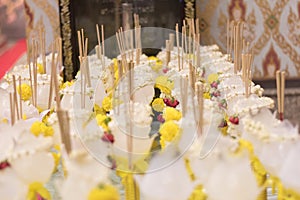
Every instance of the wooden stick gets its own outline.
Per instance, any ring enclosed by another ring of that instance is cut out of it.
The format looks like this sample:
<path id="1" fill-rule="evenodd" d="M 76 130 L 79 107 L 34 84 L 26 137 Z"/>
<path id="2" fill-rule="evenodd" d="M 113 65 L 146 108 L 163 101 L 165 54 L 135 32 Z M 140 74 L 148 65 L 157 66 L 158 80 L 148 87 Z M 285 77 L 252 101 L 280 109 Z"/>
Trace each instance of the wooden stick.
<path id="1" fill-rule="evenodd" d="M 98 59 L 101 59 L 102 50 L 101 49 L 101 42 L 100 37 L 99 26 L 100 25 L 96 24 L 96 30 L 97 36 L 98 46 L 96 46 L 96 49 L 98 49 L 98 54 L 97 55 Z"/>
<path id="2" fill-rule="evenodd" d="M 13 104 L 15 111 L 16 109 L 17 116 L 17 120 L 20 120 L 20 115 L 17 96 L 16 80 L 15 75 L 13 75 L 13 76 L 13 85 L 14 93 L 13 91 L 14 97 L 14 106 Z"/>
<path id="3" fill-rule="evenodd" d="M 201 67 L 201 61 L 200 46 L 200 33 L 198 33 L 197 36 L 197 67 Z"/>
<path id="4" fill-rule="evenodd" d="M 62 38 L 60 37 L 58 37 L 58 54 L 59 62 L 59 66 L 62 66 L 58 69 L 61 69 L 63 65 L 62 50 Z"/>
<path id="5" fill-rule="evenodd" d="M 169 34 L 170 47 L 170 51 L 173 51 L 175 39 L 175 35 L 172 33 Z"/>
<path id="6" fill-rule="evenodd" d="M 127 149 L 129 154 L 128 155 L 128 167 L 131 171 L 133 168 L 132 154 L 133 150 L 133 123 L 132 125 L 133 117 L 135 116 L 131 115 L 134 113 L 133 95 L 132 96 L 133 88 L 133 84 L 134 86 L 133 80 L 134 82 L 133 66 L 133 62 L 130 62 L 129 65 L 129 102 L 129 111 L 130 115 L 129 130 L 129 134 L 127 137 Z M 132 101 L 132 105 L 131 103 Z"/>
<path id="7" fill-rule="evenodd" d="M 282 92 L 281 87 L 281 74 L 279 70 L 277 70 L 276 73 L 276 79 L 277 95 L 277 106 L 279 115 L 281 115 L 282 112 L 281 107 L 282 109 L 281 104 L 281 90 Z"/>
<path id="8" fill-rule="evenodd" d="M 57 115 L 59 123 L 61 138 L 62 141 L 61 141 L 64 145 L 67 153 L 68 153 L 69 155 L 72 150 L 72 148 L 70 136 L 70 123 L 68 111 L 63 110 L 59 108 L 57 110 Z"/>
<path id="9" fill-rule="evenodd" d="M 180 46 L 179 41 L 179 36 L 178 23 L 177 23 L 175 28 L 176 30 L 176 36 L 177 50 L 178 64 L 178 70 L 179 72 L 181 68 L 180 65 L 180 54 L 179 50 Z"/>
<path id="10" fill-rule="evenodd" d="M 230 26 L 230 22 L 228 18 L 227 23 L 227 45 L 226 50 L 227 48 L 227 54 L 229 54 L 229 44 L 230 46 L 229 41 L 229 36 Z"/>
<path id="11" fill-rule="evenodd" d="M 200 34 L 199 20 L 197 17 L 195 22 L 196 24 L 196 34 Z M 199 42 L 200 42 L 200 41 L 199 40 Z"/>
<path id="12" fill-rule="evenodd" d="M 10 107 L 10 111 L 11 125 L 13 126 L 15 122 L 15 113 L 14 115 L 15 112 L 13 98 L 13 94 L 11 93 L 9 93 Z"/>
<path id="13" fill-rule="evenodd" d="M 55 74 L 54 75 L 54 70 L 53 70 L 55 67 L 55 55 L 54 50 L 55 48 L 53 43 L 52 46 L 52 51 L 51 66 L 50 84 L 48 103 L 48 109 L 52 109 L 51 108 L 53 93 L 53 82 Z"/>
<path id="14" fill-rule="evenodd" d="M 82 42 L 81 35 L 80 31 L 77 31 L 78 41 L 78 43 L 79 47 L 78 45 L 79 49 L 79 59 L 81 65 L 83 53 L 82 46 Z"/>
<path id="15" fill-rule="evenodd" d="M 42 60 L 44 71 L 45 74 L 46 72 L 46 63 L 45 48 L 45 32 L 43 26 L 39 31 L 39 36 L 40 48 Z"/>
<path id="16" fill-rule="evenodd" d="M 84 61 L 85 75 L 87 82 L 87 86 L 90 87 L 91 87 L 91 81 L 90 76 L 89 63 L 87 54 L 88 52 L 88 38 L 86 38 L 85 42 L 84 57 Z"/>
<path id="17" fill-rule="evenodd" d="M 81 42 L 83 49 L 85 45 L 84 43 L 85 43 L 84 37 L 85 38 L 84 34 L 84 30 L 82 28 L 81 30 Z M 84 52 L 84 51 L 83 50 L 83 52 Z"/>
<path id="18" fill-rule="evenodd" d="M 33 84 L 34 88 L 33 93 L 32 93 L 34 97 L 34 102 L 33 104 L 36 108 L 37 106 L 37 62 L 36 58 L 37 52 L 37 45 L 35 39 L 33 42 L 33 82 L 34 82 Z"/>
<path id="19" fill-rule="evenodd" d="M 284 117 L 284 106 L 285 94 L 284 96 L 285 92 L 285 71 L 282 71 L 281 74 L 281 88 L 280 86 L 281 92 L 280 90 L 281 98 L 281 113 L 282 113 L 280 117 L 280 120 L 283 121 Z"/>
<path id="20" fill-rule="evenodd" d="M 23 118 L 23 114 L 22 101 L 22 89 L 21 84 L 22 86 L 22 82 L 21 78 L 23 77 L 19 76 L 19 97 L 20 95 L 19 100 L 20 115 L 21 119 Z"/>
<path id="21" fill-rule="evenodd" d="M 234 72 L 236 75 L 237 71 L 237 28 L 238 27 L 234 26 Z"/>
<path id="22" fill-rule="evenodd" d="M 104 27 L 105 26 L 101 25 L 101 29 L 102 43 L 102 57 L 103 67 L 105 67 L 105 46 L 104 37 L 105 39 L 104 32 Z"/>
<path id="23" fill-rule="evenodd" d="M 203 131 L 203 116 L 204 108 L 203 110 L 204 106 L 203 93 L 203 84 L 201 82 L 197 82 L 196 85 L 196 89 L 198 102 L 199 110 L 198 109 L 199 114 L 198 127 L 197 125 L 198 129 L 198 137 L 200 137 L 202 135 Z"/>
<path id="24" fill-rule="evenodd" d="M 185 46 L 184 41 L 185 43 L 184 37 L 186 29 L 185 27 L 182 27 L 182 38 L 181 45 L 182 43 L 181 54 L 181 71 L 184 67 L 184 61 L 185 59 L 184 60 L 185 52 L 185 47 L 184 49 Z"/>
<path id="25" fill-rule="evenodd" d="M 185 76 L 180 78 L 180 85 L 181 95 L 181 99 L 182 115 L 185 116 L 186 114 L 187 98 L 188 96 L 187 91 L 188 93 L 188 79 L 187 75 Z"/>
<path id="26" fill-rule="evenodd" d="M 231 61 L 232 56 L 232 52 L 234 41 L 233 43 L 234 39 L 234 22 L 232 21 L 230 25 L 231 29 L 230 37 L 231 35 L 230 39 L 229 52 L 229 58 Z"/>
<path id="27" fill-rule="evenodd" d="M 190 80 L 190 84 L 193 90 L 195 91 L 195 78 L 194 69 L 191 63 L 189 63 L 189 73 L 190 77 L 189 75 Z"/>
<path id="28" fill-rule="evenodd" d="M 60 103 L 59 87 L 59 85 L 57 77 L 57 71 L 58 57 L 56 57 L 55 64 L 56 65 L 52 65 L 53 68 L 52 69 L 54 73 L 53 72 L 54 76 L 53 80 L 54 84 L 54 87 L 56 98 L 55 97 L 56 101 L 57 109 L 58 110 L 61 108 Z"/>

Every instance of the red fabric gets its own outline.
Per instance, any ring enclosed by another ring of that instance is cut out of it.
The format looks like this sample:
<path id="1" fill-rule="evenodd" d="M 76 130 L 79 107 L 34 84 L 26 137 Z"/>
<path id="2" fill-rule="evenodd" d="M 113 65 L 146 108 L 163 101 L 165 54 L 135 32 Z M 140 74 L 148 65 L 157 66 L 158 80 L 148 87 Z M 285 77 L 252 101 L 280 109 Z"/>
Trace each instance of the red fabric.
<path id="1" fill-rule="evenodd" d="M 24 39 L 17 41 L 13 46 L 1 55 L 0 56 L 0 80 L 5 74 L 5 73 L 9 71 L 20 57 L 26 52 L 27 48 L 25 39 Z"/>

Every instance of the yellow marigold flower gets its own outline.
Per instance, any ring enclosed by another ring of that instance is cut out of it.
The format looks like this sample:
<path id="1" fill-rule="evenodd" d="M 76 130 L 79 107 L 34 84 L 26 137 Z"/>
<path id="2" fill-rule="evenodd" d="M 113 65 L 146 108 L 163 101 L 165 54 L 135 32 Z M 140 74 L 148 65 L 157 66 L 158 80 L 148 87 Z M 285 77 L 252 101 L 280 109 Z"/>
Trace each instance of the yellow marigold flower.
<path id="1" fill-rule="evenodd" d="M 38 135 L 42 134 L 46 137 L 49 136 L 53 136 L 54 132 L 54 129 L 52 127 L 48 126 L 47 126 L 42 122 L 37 121 L 33 123 L 30 129 L 30 131 L 36 136 L 40 136 Z"/>
<path id="2" fill-rule="evenodd" d="M 39 136 L 40 135 L 42 131 L 41 126 L 41 122 L 37 121 L 33 123 L 30 129 L 31 133 L 35 135 L 35 136 Z"/>
<path id="3" fill-rule="evenodd" d="M 21 98 L 22 100 L 26 101 L 30 99 L 32 95 L 31 87 L 27 84 L 23 83 L 22 85 L 21 83 L 21 89 L 22 93 Z M 17 91 L 20 95 L 20 85 L 17 89 Z"/>
<path id="4" fill-rule="evenodd" d="M 105 115 L 106 113 L 106 112 L 103 108 L 96 104 L 94 104 L 94 112 L 97 114 L 101 114 Z"/>
<path id="5" fill-rule="evenodd" d="M 174 81 L 170 80 L 168 77 L 164 76 L 159 76 L 158 78 L 157 76 L 155 83 L 155 87 L 156 87 L 162 91 L 160 92 L 166 93 L 164 94 L 170 95 L 171 93 L 171 91 L 174 87 Z"/>
<path id="6" fill-rule="evenodd" d="M 23 120 L 26 120 L 27 119 L 27 115 L 25 114 L 23 114 L 22 117 Z"/>
<path id="7" fill-rule="evenodd" d="M 96 120 L 98 125 L 101 126 L 106 132 L 108 129 L 108 124 L 110 120 L 110 118 L 103 114 L 99 114 L 97 115 L 96 116 Z"/>
<path id="8" fill-rule="evenodd" d="M 47 200 L 51 200 L 51 196 L 48 190 L 44 187 L 42 183 L 38 182 L 34 182 L 30 184 L 28 189 L 27 198 L 25 199 L 30 200 L 35 200 L 37 199 L 37 195 L 41 196 L 43 199 Z"/>
<path id="9" fill-rule="evenodd" d="M 209 84 L 213 83 L 213 82 L 218 80 L 218 74 L 210 74 L 208 77 L 208 82 Z"/>
<path id="10" fill-rule="evenodd" d="M 112 110 L 112 98 L 110 97 L 105 97 L 102 102 L 102 106 L 105 111 L 107 112 L 111 110 Z"/>
<path id="11" fill-rule="evenodd" d="M 177 120 L 177 121 L 181 119 L 182 115 L 181 112 L 176 109 L 172 107 L 166 107 L 163 114 L 163 119 L 164 117 L 165 121 L 176 120 Z"/>
<path id="12" fill-rule="evenodd" d="M 8 119 L 4 118 L 0 121 L 3 123 L 8 124 Z"/>
<path id="13" fill-rule="evenodd" d="M 154 110 L 158 112 L 162 112 L 165 106 L 164 102 L 162 98 L 157 98 L 152 102 L 152 106 Z"/>
<path id="14" fill-rule="evenodd" d="M 40 74 L 44 74 L 45 73 L 44 66 L 40 63 L 38 63 L 37 66 L 37 72 Z"/>
<path id="15" fill-rule="evenodd" d="M 118 192 L 115 187 L 114 187 L 110 185 L 101 185 L 97 188 L 95 188 L 91 190 L 88 196 L 88 200 L 120 200 L 120 196 Z"/>
<path id="16" fill-rule="evenodd" d="M 209 92 L 205 92 L 204 94 L 203 92 L 203 98 L 206 99 L 211 99 L 211 96 Z"/>
<path id="17" fill-rule="evenodd" d="M 156 64 L 151 66 L 152 70 L 156 72 L 157 72 L 162 69 L 162 64 L 157 64 L 156 62 Z"/>
<path id="18" fill-rule="evenodd" d="M 49 126 L 47 126 L 45 130 L 44 135 L 45 137 L 49 136 L 53 136 L 54 132 L 54 131 L 53 127 Z"/>
<path id="19" fill-rule="evenodd" d="M 61 90 L 67 88 L 65 87 L 69 87 L 73 85 L 74 81 L 67 81 L 63 83 L 60 87 Z"/>
<path id="20" fill-rule="evenodd" d="M 61 158 L 61 154 L 60 150 L 61 150 L 59 145 L 55 144 L 53 148 L 57 151 L 53 152 L 50 153 L 52 154 L 54 161 L 55 165 L 54 170 L 57 170 L 57 168 L 60 162 Z"/>
<path id="21" fill-rule="evenodd" d="M 163 124 L 162 125 L 159 130 L 160 135 L 161 133 L 161 138 L 165 141 L 169 142 L 173 141 L 176 137 L 177 136 L 178 136 L 180 128 L 179 127 L 174 121 L 168 121 Z"/>

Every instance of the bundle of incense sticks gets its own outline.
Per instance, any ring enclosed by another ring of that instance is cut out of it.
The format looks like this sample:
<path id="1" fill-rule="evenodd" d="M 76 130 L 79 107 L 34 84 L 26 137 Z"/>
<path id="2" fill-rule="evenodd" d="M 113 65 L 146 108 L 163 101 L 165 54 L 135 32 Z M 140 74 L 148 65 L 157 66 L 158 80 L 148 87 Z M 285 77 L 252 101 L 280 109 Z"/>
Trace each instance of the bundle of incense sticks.
<path id="1" fill-rule="evenodd" d="M 44 69 L 43 73 L 47 73 L 46 58 L 46 53 L 45 38 L 45 32 L 44 23 L 41 28 L 39 30 L 39 37 L 40 51 L 40 55 L 42 59 L 42 64 Z"/>
<path id="2" fill-rule="evenodd" d="M 127 70 L 127 65 L 128 65 L 126 56 L 126 52 L 123 37 L 124 39 L 123 34 L 123 33 L 120 29 L 116 34 L 117 41 L 121 57 L 122 66 L 123 70 L 122 70 L 125 74 Z"/>
<path id="3" fill-rule="evenodd" d="M 196 91 L 198 103 L 198 105 L 199 111 L 198 109 L 199 114 L 199 118 L 197 122 L 197 128 L 198 136 L 200 137 L 202 135 L 203 131 L 203 119 L 204 107 L 203 90 L 203 84 L 201 82 L 197 82 L 195 88 L 196 86 Z"/>
<path id="4" fill-rule="evenodd" d="M 240 72 L 241 66 L 241 56 L 243 45 L 243 31 L 244 23 L 242 22 L 237 22 L 237 24 L 233 27 L 234 33 L 234 67 L 234 71 L 235 75 L 239 70 Z"/>
<path id="5" fill-rule="evenodd" d="M 105 39 L 104 34 L 104 27 L 105 26 L 101 25 L 101 38 L 100 35 L 99 26 L 100 25 L 96 24 L 96 31 L 98 43 L 98 45 L 96 45 L 95 50 L 96 48 L 96 53 L 99 60 L 100 58 L 102 65 L 103 69 L 105 66 L 105 46 L 104 37 Z M 101 46 L 101 42 L 102 40 L 102 44 Z"/>
<path id="6" fill-rule="evenodd" d="M 31 47 L 31 51 L 29 56 L 28 57 L 28 65 L 30 82 L 30 86 L 32 93 L 32 103 L 36 108 L 37 104 L 37 62 L 38 44 L 35 38 L 32 39 Z"/>
<path id="7" fill-rule="evenodd" d="M 88 38 L 85 38 L 84 40 L 84 32 L 82 28 L 81 31 L 77 31 L 79 48 L 79 56 L 80 64 L 81 88 L 81 108 L 84 109 L 85 107 L 85 103 L 86 87 L 91 87 L 91 82 L 89 66 L 88 57 L 87 52 L 88 54 Z"/>
<path id="8" fill-rule="evenodd" d="M 284 118 L 284 102 L 285 84 L 285 71 L 278 71 L 280 70 L 276 71 L 276 77 L 277 95 L 278 109 L 279 119 L 282 121 Z"/>
<path id="9" fill-rule="evenodd" d="M 50 79 L 50 83 L 49 87 L 50 87 L 49 91 L 48 100 L 48 109 L 50 109 L 52 105 L 53 90 L 53 86 L 55 77 L 55 75 L 57 80 L 58 71 L 57 73 L 57 67 L 62 65 L 62 39 L 59 37 L 58 36 L 53 42 L 51 46 L 51 68 Z M 55 71 L 53 70 L 55 67 Z"/>
<path id="10" fill-rule="evenodd" d="M 242 78 L 244 82 L 245 86 L 245 94 L 247 98 L 250 96 L 251 91 L 252 75 L 251 71 L 251 67 L 253 64 L 253 55 L 248 53 L 241 55 L 242 59 Z"/>

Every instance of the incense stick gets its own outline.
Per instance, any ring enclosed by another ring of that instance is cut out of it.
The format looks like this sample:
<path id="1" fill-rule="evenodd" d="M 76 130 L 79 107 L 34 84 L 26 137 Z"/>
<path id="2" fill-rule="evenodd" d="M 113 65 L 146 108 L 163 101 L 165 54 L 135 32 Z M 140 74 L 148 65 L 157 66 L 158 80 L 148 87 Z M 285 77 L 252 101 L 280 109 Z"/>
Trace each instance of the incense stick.
<path id="1" fill-rule="evenodd" d="M 281 74 L 281 79 L 280 77 L 281 83 L 281 89 L 280 87 L 281 91 L 280 89 L 281 99 L 281 113 L 280 120 L 283 121 L 284 117 L 284 105 L 285 95 L 284 97 L 285 91 L 285 71 L 282 71 Z"/>
<path id="2" fill-rule="evenodd" d="M 175 38 L 175 34 L 171 33 L 169 35 L 170 47 L 170 51 L 173 51 L 174 47 Z"/>
<path id="3" fill-rule="evenodd" d="M 227 37 L 226 36 L 227 42 L 227 46 L 226 49 L 228 55 L 229 53 L 229 44 L 230 46 L 229 41 L 229 33 L 230 29 L 229 25 L 230 27 L 230 22 L 228 18 L 227 23 L 227 33 L 226 31 Z"/>
<path id="4" fill-rule="evenodd" d="M 277 95 L 277 107 L 279 115 L 282 113 L 281 106 L 281 96 L 282 98 L 281 93 L 281 77 L 280 73 L 281 74 L 279 70 L 277 71 L 276 72 L 276 79 Z"/>
<path id="5" fill-rule="evenodd" d="M 99 26 L 100 25 L 96 24 L 96 30 L 97 36 L 98 46 L 97 44 L 96 48 L 98 52 L 97 55 L 98 59 L 101 59 L 102 50 L 101 49 L 101 42 L 100 37 Z"/>
<path id="6" fill-rule="evenodd" d="M 134 105 L 132 91 L 133 93 L 133 88 L 134 82 L 133 84 L 134 78 L 134 73 L 133 66 L 133 62 L 130 62 L 129 65 L 129 112 L 130 116 L 129 129 L 129 135 L 127 136 L 127 140 L 128 156 L 128 166 L 131 171 L 133 168 L 132 156 L 133 148 L 133 126 L 132 121 L 133 123 L 133 117 L 135 116 L 131 115 L 134 113 Z"/>
<path id="7" fill-rule="evenodd" d="M 17 117 L 18 120 L 20 120 L 20 115 L 18 103 L 17 99 L 18 100 L 17 96 L 16 81 L 15 75 L 11 76 L 13 77 L 13 87 L 14 93 L 13 91 L 14 99 L 14 109 L 16 109 Z"/>
<path id="8" fill-rule="evenodd" d="M 54 84 L 54 88 L 56 97 L 55 99 L 56 99 L 57 110 L 59 110 L 61 106 L 60 105 L 60 100 L 59 89 L 59 85 L 57 77 L 57 69 L 56 71 L 58 62 L 58 57 L 56 57 L 55 63 L 56 64 L 51 66 L 54 68 L 52 68 L 54 76 L 53 80 Z"/>
<path id="9" fill-rule="evenodd" d="M 55 59 L 54 48 L 54 44 L 52 44 L 52 51 L 51 64 L 51 68 L 50 83 L 49 95 L 48 98 L 49 96 L 48 101 L 48 109 L 52 108 L 51 107 L 52 102 L 53 90 L 53 84 L 54 80 L 53 82 L 54 76 L 54 70 L 53 70 L 55 66 Z"/>
<path id="10" fill-rule="evenodd" d="M 78 41 L 78 43 L 79 47 L 78 45 L 79 49 L 79 57 L 80 65 L 82 62 L 83 51 L 82 48 L 82 44 L 81 40 L 82 42 L 81 35 L 80 31 L 77 31 Z"/>
<path id="11" fill-rule="evenodd" d="M 13 126 L 15 122 L 14 109 L 13 94 L 11 93 L 9 93 L 10 108 L 10 112 L 11 124 Z"/>
<path id="12" fill-rule="evenodd" d="M 181 68 L 180 65 L 180 57 L 179 46 L 180 48 L 179 40 L 179 36 L 178 23 L 177 23 L 175 28 L 176 30 L 176 36 L 177 50 L 178 64 L 178 70 L 179 72 Z"/>
<path id="13" fill-rule="evenodd" d="M 21 76 L 19 76 L 19 94 L 20 98 L 19 96 L 19 102 L 20 114 L 21 120 L 23 118 L 23 114 L 22 101 L 22 86 L 21 88 L 22 83 Z"/>
<path id="14" fill-rule="evenodd" d="M 91 87 L 91 81 L 90 76 L 89 63 L 87 54 L 88 50 L 88 38 L 86 38 L 85 42 L 84 57 L 84 67 L 85 75 L 87 82 L 88 87 Z"/>
<path id="15" fill-rule="evenodd" d="M 105 26 L 101 25 L 101 29 L 102 43 L 102 59 L 103 67 L 105 67 L 105 46 L 104 37 L 105 39 L 104 32 L 104 27 Z"/>
<path id="16" fill-rule="evenodd" d="M 204 105 L 203 96 L 203 84 L 201 82 L 197 82 L 196 84 L 196 88 L 197 94 L 198 103 L 199 111 L 198 109 L 199 114 L 199 118 L 197 128 L 198 126 L 198 137 L 200 137 L 202 135 L 203 131 L 203 116 L 204 108 L 203 110 Z"/>

